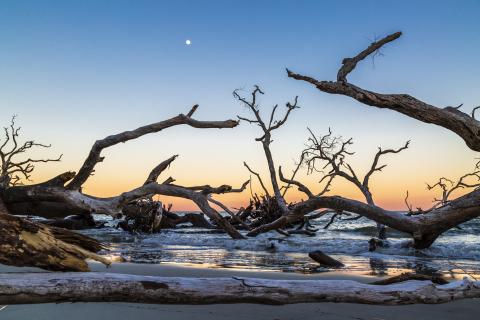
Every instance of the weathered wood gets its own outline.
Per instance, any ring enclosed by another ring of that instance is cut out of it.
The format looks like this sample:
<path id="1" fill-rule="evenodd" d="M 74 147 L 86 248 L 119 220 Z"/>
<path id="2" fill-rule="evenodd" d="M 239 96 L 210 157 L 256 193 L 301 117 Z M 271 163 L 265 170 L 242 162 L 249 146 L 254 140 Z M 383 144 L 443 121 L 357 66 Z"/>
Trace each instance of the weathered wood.
<path id="1" fill-rule="evenodd" d="M 276 169 L 270 147 L 272 140 L 271 136 L 273 131 L 281 127 L 287 120 L 291 112 L 299 107 L 297 106 L 298 96 L 295 98 L 293 103 L 287 102 L 286 107 L 287 109 L 282 118 L 277 120 L 275 119 L 275 115 L 278 105 L 275 106 L 272 110 L 268 123 L 262 119 L 257 102 L 258 94 L 265 94 L 256 84 L 251 94 L 251 101 L 239 95 L 238 90 L 234 90 L 233 96 L 247 107 L 248 107 L 255 117 L 251 119 L 238 116 L 239 120 L 242 120 L 252 124 L 256 124 L 261 128 L 263 133 L 261 137 L 254 139 L 257 141 L 261 142 L 267 162 L 269 171 L 272 188 L 274 192 L 275 200 L 277 202 L 279 209 L 282 213 L 288 213 L 288 208 L 286 202 L 280 191 L 280 188 L 278 182 Z M 251 170 L 245 162 L 243 163 L 251 173 L 256 175 L 267 196 L 270 196 L 262 181 L 259 174 Z"/>
<path id="2" fill-rule="evenodd" d="M 446 205 L 421 215 L 411 216 L 407 216 L 403 212 L 386 210 L 380 207 L 366 204 L 358 201 L 337 196 L 325 196 L 312 198 L 298 204 L 293 207 L 290 215 L 285 219 L 298 220 L 305 214 L 321 208 L 329 208 L 357 213 L 379 223 L 383 224 L 397 230 L 411 234 L 414 241 L 413 246 L 418 249 L 423 249 L 429 247 L 440 234 L 460 224 L 480 216 L 480 189 L 451 201 Z"/>
<path id="3" fill-rule="evenodd" d="M 104 160 L 101 156 L 102 149 L 140 137 L 146 134 L 155 133 L 170 127 L 184 124 L 196 128 L 232 128 L 237 126 L 238 122 L 233 120 L 219 121 L 200 121 L 192 118 L 193 113 L 197 110 L 198 105 L 194 105 L 187 115 L 182 114 L 166 120 L 140 127 L 134 130 L 124 132 L 112 135 L 100 140 L 97 140 L 92 147 L 90 153 L 75 177 L 73 179 L 67 186 L 68 189 L 75 190 L 79 189 L 86 181 L 92 173 L 96 164 Z"/>
<path id="4" fill-rule="evenodd" d="M 126 205 L 123 209 L 123 213 L 125 217 L 123 221 L 119 222 L 118 227 L 119 227 L 126 231 L 132 232 L 155 233 L 159 232 L 163 229 L 175 228 L 178 225 L 184 223 L 189 223 L 194 227 L 211 229 L 216 228 L 200 213 L 187 213 L 183 215 L 179 215 L 169 211 L 169 208 L 163 208 L 161 202 L 148 199 L 142 199 Z"/>
<path id="5" fill-rule="evenodd" d="M 388 285 L 396 283 L 403 282 L 411 280 L 430 281 L 433 283 L 443 285 L 450 283 L 446 280 L 440 275 L 427 275 L 411 273 L 402 273 L 402 274 L 373 282 L 369 284 L 376 285 Z"/>
<path id="6" fill-rule="evenodd" d="M 345 58 L 342 63 L 337 75 L 337 81 L 321 81 L 314 78 L 293 72 L 287 69 L 288 77 L 307 82 L 311 84 L 321 91 L 332 94 L 337 94 L 350 97 L 364 104 L 375 107 L 393 110 L 423 122 L 437 125 L 445 128 L 455 133 L 463 139 L 469 148 L 475 151 L 480 151 L 480 122 L 476 120 L 474 112 L 470 115 L 463 112 L 453 107 L 444 107 L 444 108 L 433 106 L 407 94 L 384 94 L 366 90 L 347 82 L 346 76 L 355 68 L 356 64 L 364 59 L 368 56 L 377 52 L 382 46 L 395 40 L 401 36 L 401 32 L 396 32 L 370 44 L 370 46 L 352 58 Z"/>
<path id="7" fill-rule="evenodd" d="M 156 182 L 160 174 L 169 167 L 172 162 L 179 156 L 175 155 L 162 162 L 153 169 L 152 170 L 146 180 L 144 184 L 147 184 L 152 182 Z"/>
<path id="8" fill-rule="evenodd" d="M 314 302 L 340 302 L 391 305 L 401 305 L 417 303 L 436 304 L 460 299 L 480 297 L 480 282 L 467 280 L 457 281 L 444 285 L 435 285 L 428 281 L 412 281 L 384 286 L 365 284 L 349 280 L 281 280 L 246 278 L 188 278 L 145 276 L 101 273 L 53 273 L 37 274 L 24 273 L 22 274 L 0 274 L 0 304 L 52 303 L 65 302 L 134 302 L 164 304 L 207 304 L 230 303 L 286 304 Z"/>
<path id="9" fill-rule="evenodd" d="M 17 217 L 9 215 L 0 198 L 0 263 L 15 266 L 30 266 L 43 268 L 48 270 L 65 271 L 87 271 L 90 269 L 84 259 L 94 259 L 107 265 L 111 263 L 105 258 L 94 253 L 101 249 L 101 245 L 95 240 L 86 236 L 74 233 L 68 230 L 47 226 Z"/>
<path id="10" fill-rule="evenodd" d="M 103 225 L 103 223 L 99 223 L 95 222 L 93 216 L 89 214 L 83 215 L 74 215 L 68 216 L 62 219 L 57 219 L 43 220 L 42 223 L 51 227 L 56 227 L 71 230 L 77 230 L 90 229 L 99 227 Z"/>
<path id="11" fill-rule="evenodd" d="M 321 251 L 320 250 L 316 250 L 316 251 L 311 252 L 308 254 L 310 258 L 317 262 L 318 263 L 322 266 L 337 268 L 345 267 L 343 263 L 327 255 Z"/>
<path id="12" fill-rule="evenodd" d="M 0 197 L 13 214 L 27 214 L 38 215 L 50 218 L 63 217 L 75 214 L 86 214 L 95 213 L 116 216 L 121 214 L 124 206 L 137 199 L 151 196 L 157 194 L 161 194 L 190 199 L 215 223 L 235 239 L 244 238 L 231 224 L 209 205 L 208 200 L 209 194 L 214 193 L 241 192 L 246 188 L 246 182 L 240 189 L 234 189 L 230 186 L 224 185 L 215 188 L 210 186 L 192 187 L 191 188 L 172 185 L 173 177 L 160 184 L 156 182 L 158 177 L 175 159 L 177 155 L 173 156 L 157 165 L 150 173 L 143 186 L 115 197 L 105 198 L 94 197 L 83 193 L 81 187 L 93 172 L 97 163 L 103 161 L 101 153 L 105 148 L 140 137 L 146 134 L 154 133 L 173 126 L 186 125 L 196 128 L 233 128 L 238 125 L 238 121 L 231 120 L 219 121 L 202 121 L 191 118 L 199 105 L 195 105 L 186 115 L 182 114 L 166 120 L 143 126 L 133 130 L 111 135 L 94 143 L 87 158 L 77 174 L 70 172 L 65 173 L 43 183 L 33 185 L 4 188 L 0 186 Z"/>

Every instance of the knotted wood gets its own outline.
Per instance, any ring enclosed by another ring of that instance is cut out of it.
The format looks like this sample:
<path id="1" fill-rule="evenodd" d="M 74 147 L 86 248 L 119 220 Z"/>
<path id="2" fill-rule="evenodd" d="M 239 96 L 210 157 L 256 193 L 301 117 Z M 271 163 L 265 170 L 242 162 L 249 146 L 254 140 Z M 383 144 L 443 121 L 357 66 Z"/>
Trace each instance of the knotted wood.
<path id="1" fill-rule="evenodd" d="M 371 285 L 349 280 L 279 280 L 247 278 L 190 278 L 146 276 L 100 273 L 25 273 L 23 274 L 0 274 L 0 304 L 52 303 L 76 301 L 81 302 L 132 302 L 166 304 L 199 304 L 244 303 L 271 304 L 275 305 L 314 302 L 340 302 L 387 305 L 400 305 L 417 303 L 436 304 L 460 299 L 480 297 L 480 281 L 457 281 L 444 285 L 436 285 L 429 281 L 410 281 L 388 285 Z"/>

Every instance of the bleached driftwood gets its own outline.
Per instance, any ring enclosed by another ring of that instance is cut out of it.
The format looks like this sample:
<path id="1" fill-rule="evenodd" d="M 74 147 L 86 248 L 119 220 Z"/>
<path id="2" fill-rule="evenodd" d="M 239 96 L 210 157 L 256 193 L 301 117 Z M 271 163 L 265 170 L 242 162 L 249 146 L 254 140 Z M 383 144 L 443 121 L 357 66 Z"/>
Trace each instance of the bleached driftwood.
<path id="1" fill-rule="evenodd" d="M 442 303 L 459 299 L 480 297 L 480 281 L 457 281 L 444 285 L 435 285 L 428 281 L 409 281 L 396 284 L 381 286 L 365 284 L 349 280 L 278 280 L 246 278 L 193 278 L 161 277 L 100 273 L 24 273 L 22 274 L 0 274 L 0 304 L 50 303 L 79 301 L 80 302 L 134 302 L 168 304 L 206 304 L 229 303 L 286 304 L 313 302 L 344 302 L 370 304 L 393 305 L 420 303 Z"/>

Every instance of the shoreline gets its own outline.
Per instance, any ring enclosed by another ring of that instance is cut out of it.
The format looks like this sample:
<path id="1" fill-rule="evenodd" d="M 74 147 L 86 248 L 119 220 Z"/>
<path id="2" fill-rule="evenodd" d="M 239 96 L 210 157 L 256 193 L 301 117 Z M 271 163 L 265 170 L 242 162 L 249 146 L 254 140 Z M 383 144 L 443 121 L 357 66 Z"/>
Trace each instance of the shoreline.
<path id="1" fill-rule="evenodd" d="M 256 278 L 284 280 L 350 280 L 366 283 L 375 281 L 386 277 L 370 275 L 350 274 L 344 271 L 339 271 L 329 270 L 324 272 L 314 273 L 305 273 L 287 272 L 264 270 L 238 269 L 240 268 L 204 267 L 193 264 L 189 265 L 171 263 L 151 264 L 143 264 L 126 262 L 118 263 L 113 263 L 108 267 L 96 262 L 89 262 L 91 272 L 115 273 L 126 274 L 155 276 L 174 277 L 201 277 L 205 278 L 222 277 L 231 277 L 236 276 Z M 50 272 L 38 268 L 28 267 L 13 267 L 0 264 L 0 273 Z"/>

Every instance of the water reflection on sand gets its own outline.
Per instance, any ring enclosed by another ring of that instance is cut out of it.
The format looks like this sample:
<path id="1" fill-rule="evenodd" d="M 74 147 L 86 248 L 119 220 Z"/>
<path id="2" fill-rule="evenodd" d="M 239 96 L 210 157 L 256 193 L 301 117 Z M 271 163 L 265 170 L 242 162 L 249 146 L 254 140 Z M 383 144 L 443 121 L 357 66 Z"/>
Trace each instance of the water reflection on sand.
<path id="1" fill-rule="evenodd" d="M 409 239 L 403 234 L 390 229 L 389 236 L 391 243 L 390 248 L 381 248 L 374 252 L 368 252 L 368 241 L 375 233 L 375 225 L 367 220 L 350 221 L 331 226 L 328 230 L 321 228 L 330 217 L 315 222 L 319 229 L 316 236 L 295 235 L 285 238 L 274 232 L 243 240 L 232 240 L 225 234 L 203 229 L 183 228 L 172 230 L 165 230 L 158 234 L 144 235 L 134 235 L 112 228 L 83 231 L 106 243 L 110 251 L 105 253 L 117 261 L 125 261 L 139 263 L 169 263 L 211 268 L 235 268 L 240 269 L 308 273 L 327 272 L 331 270 L 319 266 L 308 257 L 307 253 L 314 250 L 321 250 L 346 264 L 342 272 L 365 275 L 374 275 L 378 276 L 393 275 L 408 271 L 413 271 L 423 274 L 441 273 L 448 277 L 459 279 L 467 275 L 480 278 L 480 234 L 480 223 L 477 219 L 464 224 L 461 229 L 453 229 L 441 237 L 430 249 L 419 251 L 403 247 L 402 243 Z"/>

